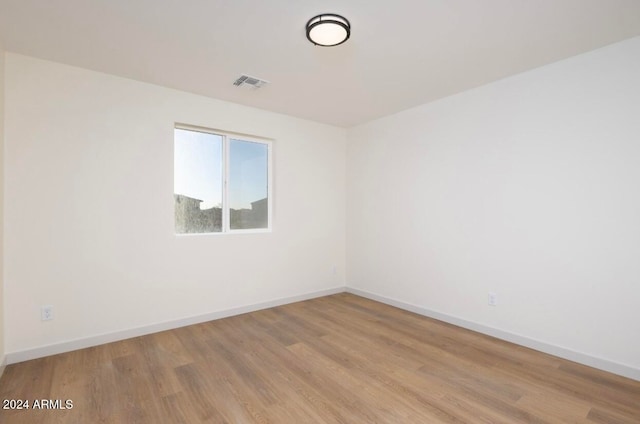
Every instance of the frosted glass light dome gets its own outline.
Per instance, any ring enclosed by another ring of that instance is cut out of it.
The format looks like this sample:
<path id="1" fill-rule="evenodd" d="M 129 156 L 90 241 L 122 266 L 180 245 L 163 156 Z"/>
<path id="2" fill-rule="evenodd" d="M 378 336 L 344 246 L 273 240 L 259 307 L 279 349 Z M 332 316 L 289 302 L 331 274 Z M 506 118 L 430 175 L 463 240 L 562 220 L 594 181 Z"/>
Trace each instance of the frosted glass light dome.
<path id="1" fill-rule="evenodd" d="M 339 45 L 345 42 L 350 36 L 350 24 L 348 20 L 340 15 L 332 14 L 321 14 L 312 18 L 307 22 L 306 29 L 307 37 L 313 44 L 326 47 Z"/>

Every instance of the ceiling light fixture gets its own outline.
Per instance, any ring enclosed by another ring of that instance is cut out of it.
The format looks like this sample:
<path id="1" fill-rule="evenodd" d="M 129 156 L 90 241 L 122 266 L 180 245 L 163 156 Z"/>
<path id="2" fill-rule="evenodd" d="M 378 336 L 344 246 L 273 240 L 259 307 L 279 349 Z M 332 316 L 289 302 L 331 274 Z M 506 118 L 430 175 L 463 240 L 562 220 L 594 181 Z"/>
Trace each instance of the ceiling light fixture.
<path id="1" fill-rule="evenodd" d="M 343 43 L 349 39 L 350 35 L 351 25 L 347 19 L 337 14 L 321 14 L 312 18 L 307 22 L 306 29 L 306 34 L 309 41 L 316 45 L 328 47 L 332 46 L 336 46 Z"/>

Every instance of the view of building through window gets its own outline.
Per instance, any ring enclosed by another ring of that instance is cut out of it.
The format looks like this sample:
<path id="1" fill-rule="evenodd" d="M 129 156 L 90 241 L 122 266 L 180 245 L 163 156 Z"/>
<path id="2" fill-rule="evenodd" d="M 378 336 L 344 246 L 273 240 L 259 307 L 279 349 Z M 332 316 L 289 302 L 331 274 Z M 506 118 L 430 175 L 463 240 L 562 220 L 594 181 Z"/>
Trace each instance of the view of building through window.
<path id="1" fill-rule="evenodd" d="M 176 233 L 211 233 L 238 230 L 269 229 L 269 164 L 270 144 L 266 142 L 233 138 L 226 135 L 180 128 L 175 128 L 174 176 L 175 226 Z"/>

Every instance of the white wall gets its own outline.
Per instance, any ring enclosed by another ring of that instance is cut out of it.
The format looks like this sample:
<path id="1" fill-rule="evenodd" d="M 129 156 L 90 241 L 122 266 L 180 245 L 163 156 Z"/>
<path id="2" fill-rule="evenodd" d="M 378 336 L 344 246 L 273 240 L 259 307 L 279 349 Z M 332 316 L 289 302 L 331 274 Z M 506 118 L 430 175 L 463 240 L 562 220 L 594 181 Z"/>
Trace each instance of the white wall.
<path id="1" fill-rule="evenodd" d="M 125 334 L 128 329 L 143 327 L 153 330 L 155 324 L 296 296 L 305 296 L 344 286 L 345 234 L 345 130 L 125 79 L 9 53 L 6 58 L 6 132 L 5 285 L 7 330 L 6 347 L 10 362 L 56 351 L 38 348 L 108 333 Z M 274 138 L 274 232 L 265 234 L 196 236 L 174 236 L 173 224 L 173 127 L 176 122 Z M 40 305 L 54 305 L 54 321 L 40 322 Z"/>
<path id="2" fill-rule="evenodd" d="M 347 152 L 347 284 L 360 293 L 402 305 L 489 332 L 517 340 L 640 379 L 640 38 L 636 38 L 365 124 L 350 131 Z M 498 307 L 487 306 L 487 293 L 498 293 Z"/>
<path id="3" fill-rule="evenodd" d="M 3 294 L 4 292 L 4 246 L 3 239 L 4 193 L 4 67 L 4 63 L 5 53 L 0 39 L 0 377 L 4 371 L 5 359 L 5 337 L 4 314 L 4 307 L 5 303 Z"/>

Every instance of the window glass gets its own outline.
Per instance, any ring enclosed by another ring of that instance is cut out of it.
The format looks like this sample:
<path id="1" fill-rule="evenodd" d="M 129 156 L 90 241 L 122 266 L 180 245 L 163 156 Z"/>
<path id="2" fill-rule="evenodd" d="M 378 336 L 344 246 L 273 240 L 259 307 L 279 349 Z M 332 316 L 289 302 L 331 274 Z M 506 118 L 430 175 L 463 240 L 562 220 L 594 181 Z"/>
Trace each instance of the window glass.
<path id="1" fill-rule="evenodd" d="M 229 191 L 230 213 L 230 229 L 255 229 L 268 227 L 268 144 L 231 139 L 229 157 Z"/>
<path id="2" fill-rule="evenodd" d="M 270 155 L 271 143 L 267 141 L 239 139 L 222 132 L 182 128 L 176 127 L 174 135 L 174 183 L 175 229 L 176 234 L 199 233 L 221 233 L 233 231 L 269 230 L 271 223 L 270 215 L 271 206 Z"/>
<path id="3" fill-rule="evenodd" d="M 219 135 L 176 128 L 175 133 L 174 175 L 175 227 L 176 233 L 206 233 L 222 231 L 223 173 L 223 137 Z"/>

